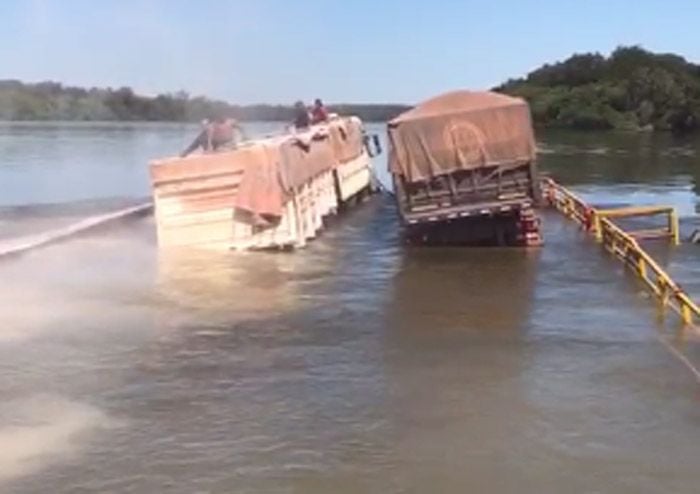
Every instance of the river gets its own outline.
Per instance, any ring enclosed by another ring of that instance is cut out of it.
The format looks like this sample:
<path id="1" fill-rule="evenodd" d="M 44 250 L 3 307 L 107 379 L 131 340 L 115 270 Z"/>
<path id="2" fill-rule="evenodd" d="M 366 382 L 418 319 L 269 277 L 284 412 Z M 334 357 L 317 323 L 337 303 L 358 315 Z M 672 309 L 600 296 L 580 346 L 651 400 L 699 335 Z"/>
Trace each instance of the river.
<path id="1" fill-rule="evenodd" d="M 396 213 L 389 199 L 379 198 L 347 215 L 307 248 L 297 253 L 166 255 L 157 251 L 152 217 L 130 221 L 0 263 L 0 492 L 13 494 L 124 493 L 466 493 L 697 493 L 700 482 L 700 408 L 698 382 L 678 355 L 700 366 L 700 350 L 694 342 L 675 341 L 674 318 L 662 325 L 650 300 L 634 279 L 570 223 L 551 212 L 543 212 L 545 246 L 537 250 L 407 248 L 400 243 Z M 6 239 L 138 200 L 148 195 L 147 160 L 178 151 L 195 132 L 192 126 L 153 124 L 0 124 L 0 230 Z M 540 166 L 595 204 L 673 204 L 679 209 L 684 236 L 696 228 L 700 179 L 700 140 L 648 134 L 581 134 L 549 131 L 539 133 Z M 681 247 L 651 246 L 655 255 L 693 295 L 700 298 L 700 246 L 685 243 Z M 251 134 L 273 132 L 280 124 L 251 125 Z M 383 157 L 375 162 L 380 177 L 387 179 Z"/>

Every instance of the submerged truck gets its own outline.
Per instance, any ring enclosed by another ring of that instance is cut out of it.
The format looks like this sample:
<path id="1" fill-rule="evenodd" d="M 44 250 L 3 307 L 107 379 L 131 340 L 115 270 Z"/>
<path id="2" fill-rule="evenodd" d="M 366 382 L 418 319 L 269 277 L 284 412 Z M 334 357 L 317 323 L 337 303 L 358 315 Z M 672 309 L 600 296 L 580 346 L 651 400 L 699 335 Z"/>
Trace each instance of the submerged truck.
<path id="1" fill-rule="evenodd" d="M 536 149 L 529 108 L 524 100 L 492 92 L 455 91 L 432 98 L 391 120 L 388 125 L 389 153 L 389 171 L 392 175 L 396 199 L 406 238 L 411 243 L 444 244 L 533 246 L 541 244 L 540 222 L 534 210 L 540 199 L 539 183 L 536 165 Z"/>
<path id="2" fill-rule="evenodd" d="M 192 247 L 227 250 L 299 248 L 317 236 L 329 218 L 362 201 L 372 190 L 371 159 L 362 122 L 357 117 L 334 117 L 327 122 L 298 133 L 286 133 L 244 142 L 234 149 L 155 160 L 150 165 L 150 169 L 158 242 L 161 247 Z"/>

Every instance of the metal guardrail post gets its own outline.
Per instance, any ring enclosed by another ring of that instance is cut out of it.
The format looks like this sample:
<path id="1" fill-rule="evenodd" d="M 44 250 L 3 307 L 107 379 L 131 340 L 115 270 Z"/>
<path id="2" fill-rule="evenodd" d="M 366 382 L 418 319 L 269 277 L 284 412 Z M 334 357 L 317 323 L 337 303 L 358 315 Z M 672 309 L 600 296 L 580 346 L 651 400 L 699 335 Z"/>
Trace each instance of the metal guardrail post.
<path id="1" fill-rule="evenodd" d="M 692 323 L 692 316 L 690 307 L 684 302 L 679 302 L 681 307 L 681 318 L 684 324 L 688 325 Z"/>
<path id="2" fill-rule="evenodd" d="M 675 246 L 680 244 L 679 226 L 679 222 L 677 213 L 675 209 L 672 209 L 669 215 L 668 220 L 668 227 L 671 234 L 672 240 Z"/>
<path id="3" fill-rule="evenodd" d="M 647 269 L 645 260 L 641 257 L 640 257 L 638 261 L 637 269 L 638 269 L 639 274 L 642 278 L 647 279 Z"/>
<path id="4" fill-rule="evenodd" d="M 603 241 L 602 229 L 601 225 L 600 216 L 595 209 L 591 209 L 591 220 L 592 225 L 591 225 L 593 233 L 597 242 L 599 243 Z"/>
<path id="5" fill-rule="evenodd" d="M 668 304 L 669 300 L 668 285 L 665 279 L 660 275 L 657 280 L 657 288 L 659 297 L 658 297 L 662 308 L 666 309 L 665 308 Z"/>

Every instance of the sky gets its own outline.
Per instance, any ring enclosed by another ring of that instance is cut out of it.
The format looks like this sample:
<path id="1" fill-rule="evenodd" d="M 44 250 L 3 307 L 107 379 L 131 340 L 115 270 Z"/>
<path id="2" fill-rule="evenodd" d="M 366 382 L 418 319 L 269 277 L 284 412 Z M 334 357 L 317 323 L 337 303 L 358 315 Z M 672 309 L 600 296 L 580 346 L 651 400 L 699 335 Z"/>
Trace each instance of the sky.
<path id="1" fill-rule="evenodd" d="M 512 77 L 520 77 L 544 63 L 561 60 L 574 53 L 597 51 L 606 54 L 619 45 L 640 45 L 653 51 L 673 52 L 700 63 L 700 0 L 547 0 L 478 0 L 4 0 L 0 0 L 0 78 L 28 81 L 55 80 L 71 85 L 109 87 L 130 86 L 144 95 L 182 90 L 238 103 L 287 103 L 321 97 L 327 102 L 414 103 L 444 91 L 458 88 L 487 89 Z"/>

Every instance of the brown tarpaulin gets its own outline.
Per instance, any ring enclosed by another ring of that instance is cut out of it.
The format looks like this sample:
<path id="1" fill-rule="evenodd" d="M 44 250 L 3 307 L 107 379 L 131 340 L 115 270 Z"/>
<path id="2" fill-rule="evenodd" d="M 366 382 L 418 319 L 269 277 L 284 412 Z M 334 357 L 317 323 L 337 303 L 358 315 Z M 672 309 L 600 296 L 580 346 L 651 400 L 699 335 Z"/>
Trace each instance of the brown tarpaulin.
<path id="1" fill-rule="evenodd" d="M 262 216 L 282 216 L 284 204 L 296 189 L 318 175 L 359 156 L 363 149 L 361 120 L 355 118 L 338 118 L 325 125 L 313 126 L 310 130 L 302 133 L 255 140 L 237 149 L 218 153 L 192 155 L 185 158 L 171 158 L 154 162 L 151 167 L 151 176 L 154 187 L 158 190 L 159 185 L 173 181 L 182 182 L 181 191 L 186 194 L 189 186 L 194 190 L 206 181 L 208 188 L 222 189 L 230 188 L 235 197 L 235 207 Z M 235 174 L 241 174 L 236 189 L 231 183 Z"/>
<path id="2" fill-rule="evenodd" d="M 340 163 L 345 163 L 356 158 L 361 154 L 363 147 L 363 130 L 361 122 L 358 118 L 346 118 L 333 120 L 327 125 L 336 159 Z"/>
<path id="3" fill-rule="evenodd" d="M 409 182 L 422 181 L 461 170 L 468 170 L 482 167 L 499 166 L 506 168 L 518 166 L 534 160 L 536 149 L 528 104 L 524 100 L 492 92 L 455 91 L 435 97 L 398 116 L 389 123 L 390 152 L 389 157 L 389 169 L 391 173 L 401 175 Z"/>
<path id="4" fill-rule="evenodd" d="M 281 216 L 285 199 L 285 194 L 279 176 L 279 164 L 281 160 L 280 145 L 263 141 L 252 146 L 234 151 L 236 158 L 242 158 L 244 165 L 242 178 L 237 192 L 235 201 L 236 207 L 261 216 Z"/>
<path id="5" fill-rule="evenodd" d="M 335 167 L 337 163 L 330 141 L 330 137 L 326 131 L 318 131 L 288 139 L 281 143 L 280 150 L 281 160 L 279 166 L 279 178 L 283 188 L 286 192 L 290 192 L 318 175 Z"/>
<path id="6" fill-rule="evenodd" d="M 260 145 L 266 147 L 267 161 L 262 163 L 258 160 L 251 160 L 243 176 L 236 203 L 237 207 L 254 213 L 278 216 L 282 215 L 282 207 L 287 198 L 299 187 L 318 175 L 359 156 L 363 149 L 361 120 L 354 118 L 342 118 L 331 121 L 328 125 L 313 126 L 309 131 L 292 136 L 260 141 Z"/>

